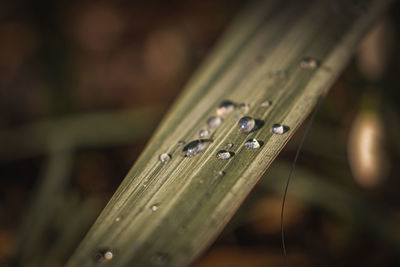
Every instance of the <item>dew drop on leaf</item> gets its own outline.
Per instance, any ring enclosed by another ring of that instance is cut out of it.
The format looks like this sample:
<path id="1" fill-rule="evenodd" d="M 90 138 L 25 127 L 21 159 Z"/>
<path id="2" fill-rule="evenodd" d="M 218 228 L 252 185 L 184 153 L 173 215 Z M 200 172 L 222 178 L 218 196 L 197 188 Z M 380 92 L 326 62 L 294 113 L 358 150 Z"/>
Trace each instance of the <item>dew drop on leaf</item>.
<path id="1" fill-rule="evenodd" d="M 217 171 L 217 175 L 220 176 L 224 176 L 226 173 L 225 172 L 221 170 L 222 171 Z"/>
<path id="2" fill-rule="evenodd" d="M 222 102 L 221 103 L 217 110 L 217 115 L 219 116 L 223 116 L 228 114 L 234 111 L 237 105 L 232 102 L 227 100 Z"/>
<path id="3" fill-rule="evenodd" d="M 232 154 L 234 153 L 230 152 L 224 150 L 222 150 L 217 153 L 217 158 L 220 159 L 225 160 L 229 159 L 234 155 Z"/>
<path id="4" fill-rule="evenodd" d="M 261 143 L 255 138 L 251 138 L 253 139 L 249 139 L 245 144 L 246 147 L 250 149 L 257 149 L 261 147 Z"/>
<path id="5" fill-rule="evenodd" d="M 221 124 L 222 122 L 222 118 L 218 117 L 211 117 L 207 120 L 207 124 L 210 129 L 214 129 L 218 128 Z"/>
<path id="6" fill-rule="evenodd" d="M 246 116 L 240 119 L 238 123 L 239 130 L 244 133 L 249 133 L 255 128 L 256 124 L 255 120 L 253 118 Z"/>
<path id="7" fill-rule="evenodd" d="M 206 139 L 198 139 L 200 140 L 195 140 L 189 143 L 183 148 L 182 152 L 184 157 L 192 157 L 203 151 L 211 144 L 212 140 Z"/>
<path id="8" fill-rule="evenodd" d="M 158 210 L 159 206 L 159 204 L 153 204 L 150 208 L 151 211 L 154 212 Z"/>
<path id="9" fill-rule="evenodd" d="M 209 136 L 210 132 L 211 131 L 202 129 L 201 131 L 200 129 L 199 136 L 200 138 L 204 138 Z"/>
<path id="10" fill-rule="evenodd" d="M 315 59 L 307 57 L 308 58 L 303 58 L 300 63 L 300 66 L 302 69 L 313 70 L 319 67 L 320 63 Z"/>
<path id="11" fill-rule="evenodd" d="M 171 159 L 171 155 L 167 153 L 164 153 L 159 155 L 159 160 L 163 163 L 165 164 L 166 163 Z"/>
<path id="12" fill-rule="evenodd" d="M 106 260 L 111 260 L 113 258 L 113 254 L 112 251 L 106 251 L 104 254 L 105 261 Z"/>
<path id="13" fill-rule="evenodd" d="M 287 126 L 280 124 L 274 124 L 271 129 L 272 133 L 276 134 L 281 135 L 287 132 L 290 128 Z"/>
<path id="14" fill-rule="evenodd" d="M 261 107 L 266 108 L 270 107 L 272 104 L 272 102 L 268 100 L 265 100 L 267 101 L 263 101 L 261 104 Z"/>
<path id="15" fill-rule="evenodd" d="M 114 254 L 111 250 L 107 249 L 102 249 L 97 252 L 94 257 L 95 262 L 100 263 L 107 261 L 113 260 Z"/>

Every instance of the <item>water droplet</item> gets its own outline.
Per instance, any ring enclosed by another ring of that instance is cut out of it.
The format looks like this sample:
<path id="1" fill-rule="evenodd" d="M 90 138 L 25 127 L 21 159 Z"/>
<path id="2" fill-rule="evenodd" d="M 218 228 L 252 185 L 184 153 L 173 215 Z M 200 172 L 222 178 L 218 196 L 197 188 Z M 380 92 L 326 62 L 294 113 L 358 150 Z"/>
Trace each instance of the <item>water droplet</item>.
<path id="1" fill-rule="evenodd" d="M 272 104 L 272 102 L 268 100 L 265 100 L 267 101 L 263 101 L 261 104 L 261 107 L 266 108 L 270 107 Z"/>
<path id="2" fill-rule="evenodd" d="M 223 150 L 219 151 L 217 154 L 217 158 L 220 159 L 224 160 L 229 159 L 235 154 L 232 152 L 230 152 Z"/>
<path id="3" fill-rule="evenodd" d="M 211 131 L 202 129 L 201 131 L 200 129 L 199 136 L 200 138 L 204 138 L 209 136 L 210 132 Z"/>
<path id="4" fill-rule="evenodd" d="M 181 146 L 185 144 L 185 142 L 183 141 L 178 141 L 177 144 L 177 146 Z"/>
<path id="5" fill-rule="evenodd" d="M 250 109 L 250 105 L 248 104 L 243 103 L 239 105 L 239 109 L 242 114 L 244 114 L 248 113 L 249 109 Z"/>
<path id="6" fill-rule="evenodd" d="M 217 109 L 217 113 L 219 116 L 223 116 L 228 114 L 234 111 L 237 105 L 232 102 L 227 100 L 222 102 L 221 103 Z"/>
<path id="7" fill-rule="evenodd" d="M 255 128 L 256 124 L 255 120 L 253 118 L 246 116 L 240 119 L 238 123 L 238 126 L 241 132 L 248 133 L 252 131 Z"/>
<path id="8" fill-rule="evenodd" d="M 95 262 L 101 263 L 102 262 L 109 261 L 113 259 L 114 255 L 112 251 L 108 249 L 102 249 L 97 252 L 94 257 Z"/>
<path id="9" fill-rule="evenodd" d="M 259 142 L 256 138 L 251 138 L 253 139 L 249 139 L 245 144 L 246 147 L 252 149 L 257 149 L 261 147 L 262 143 L 263 142 Z"/>
<path id="10" fill-rule="evenodd" d="M 121 217 L 116 217 L 115 220 L 115 222 L 119 222 L 121 219 Z"/>
<path id="11" fill-rule="evenodd" d="M 189 143 L 184 147 L 182 151 L 184 156 L 186 157 L 190 157 L 194 156 L 199 153 L 205 150 L 209 145 L 212 141 L 213 140 L 205 139 L 201 139 L 199 140 L 195 140 Z"/>
<path id="12" fill-rule="evenodd" d="M 111 260 L 113 258 L 113 254 L 112 251 L 106 251 L 104 254 L 105 261 L 106 260 Z"/>
<path id="13" fill-rule="evenodd" d="M 300 63 L 300 67 L 303 69 L 312 70 L 316 69 L 321 64 L 316 59 L 310 58 L 309 57 L 307 58 L 302 59 Z"/>
<path id="14" fill-rule="evenodd" d="M 222 118 L 218 117 L 210 117 L 207 122 L 207 124 L 210 129 L 214 129 L 218 128 L 221 124 L 222 122 Z"/>
<path id="15" fill-rule="evenodd" d="M 159 206 L 159 204 L 153 204 L 150 208 L 151 211 L 154 212 L 158 210 Z"/>
<path id="16" fill-rule="evenodd" d="M 225 145 L 225 149 L 229 149 L 233 147 L 235 145 L 232 143 L 228 143 Z"/>
<path id="17" fill-rule="evenodd" d="M 287 76 L 287 72 L 283 70 L 280 70 L 276 72 L 275 75 L 276 78 L 281 79 L 285 78 Z"/>
<path id="18" fill-rule="evenodd" d="M 168 261 L 168 255 L 163 253 L 158 253 L 152 257 L 151 262 L 156 265 L 163 265 L 167 263 Z"/>
<path id="19" fill-rule="evenodd" d="M 165 164 L 166 163 L 171 159 L 171 155 L 167 153 L 164 153 L 159 155 L 159 160 L 163 163 Z"/>
<path id="20" fill-rule="evenodd" d="M 271 129 L 272 133 L 276 134 L 281 135 L 287 132 L 290 128 L 287 126 L 279 124 L 274 124 Z"/>
<path id="21" fill-rule="evenodd" d="M 224 176 L 226 173 L 224 171 L 220 170 L 221 171 L 217 171 L 216 174 L 219 176 Z"/>

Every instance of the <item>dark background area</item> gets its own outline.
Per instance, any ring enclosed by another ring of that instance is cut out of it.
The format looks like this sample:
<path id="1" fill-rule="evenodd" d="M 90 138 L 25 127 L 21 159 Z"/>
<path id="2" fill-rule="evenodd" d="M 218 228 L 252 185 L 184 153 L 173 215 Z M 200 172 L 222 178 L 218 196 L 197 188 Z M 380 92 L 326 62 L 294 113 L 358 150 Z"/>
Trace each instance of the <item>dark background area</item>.
<path id="1" fill-rule="evenodd" d="M 0 9 L 0 265 L 25 266 L 25 262 L 37 263 L 53 257 L 55 266 L 62 266 L 109 199 L 144 147 L 151 134 L 190 76 L 210 51 L 218 38 L 245 1 L 210 0 L 166 1 L 119 1 L 1 1 Z M 289 191 L 286 230 L 289 259 L 297 266 L 400 266 L 400 226 L 399 169 L 400 140 L 398 75 L 400 62 L 399 45 L 400 20 L 399 6 L 397 2 L 373 29 L 357 50 L 354 58 L 322 104 L 302 152 L 292 186 Z M 279 176 L 282 183 L 278 190 L 269 185 L 267 176 L 257 186 L 222 235 L 193 266 L 284 266 L 280 248 L 280 213 L 282 189 L 299 140 L 304 129 L 300 129 L 273 165 L 271 175 Z M 52 213 L 50 221 L 35 243 L 32 260 L 22 261 L 20 232 L 36 217 L 27 215 L 40 181 L 50 175 L 65 175 L 65 184 L 59 198 L 55 199 L 57 213 Z M 76 221 L 80 213 L 86 215 L 66 246 L 60 241 L 71 225 L 60 221 Z M 77 128 L 85 133 L 83 139 L 73 134 Z M 118 133 L 105 134 L 108 127 L 116 127 Z M 310 188 L 305 181 L 312 176 L 316 181 Z M 324 198 L 324 192 L 341 200 Z"/>

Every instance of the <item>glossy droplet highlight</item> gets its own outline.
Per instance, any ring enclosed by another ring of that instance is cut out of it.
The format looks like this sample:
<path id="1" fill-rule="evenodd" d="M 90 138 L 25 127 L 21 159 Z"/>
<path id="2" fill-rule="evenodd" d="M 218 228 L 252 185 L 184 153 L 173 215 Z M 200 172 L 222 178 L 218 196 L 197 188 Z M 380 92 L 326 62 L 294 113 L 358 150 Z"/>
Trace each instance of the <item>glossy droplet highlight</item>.
<path id="1" fill-rule="evenodd" d="M 121 217 L 116 217 L 115 220 L 115 222 L 119 222 L 121 219 Z"/>
<path id="2" fill-rule="evenodd" d="M 102 249 L 104 250 L 100 250 L 95 254 L 94 258 L 95 262 L 97 262 L 99 263 L 112 260 L 114 256 L 114 254 L 111 250 L 107 249 Z"/>
<path id="3" fill-rule="evenodd" d="M 320 63 L 315 59 L 307 57 L 307 58 L 302 59 L 300 63 L 300 66 L 302 69 L 313 70 L 319 67 Z"/>
<path id="4" fill-rule="evenodd" d="M 263 101 L 261 104 L 261 107 L 266 108 L 270 107 L 272 104 L 272 102 L 268 100 L 265 100 L 267 101 Z"/>
<path id="5" fill-rule="evenodd" d="M 253 118 L 246 116 L 240 119 L 238 123 L 239 130 L 244 133 L 249 133 L 255 128 L 256 124 L 255 120 Z"/>
<path id="6" fill-rule="evenodd" d="M 224 150 L 222 150 L 217 153 L 217 158 L 222 160 L 226 160 L 231 158 L 234 155 L 232 154 L 234 153 L 230 152 Z"/>
<path id="7" fill-rule="evenodd" d="M 214 129 L 218 128 L 221 124 L 222 122 L 222 118 L 218 117 L 210 117 L 207 122 L 207 124 L 210 129 Z"/>
<path id="8" fill-rule="evenodd" d="M 111 260 L 113 258 L 113 254 L 112 251 L 106 251 L 104 254 L 105 261 L 106 260 Z"/>
<path id="9" fill-rule="evenodd" d="M 226 173 L 225 172 L 221 170 L 222 171 L 218 171 L 215 173 L 219 176 L 224 176 Z"/>
<path id="10" fill-rule="evenodd" d="M 192 157 L 205 150 L 212 142 L 212 140 L 206 139 L 201 139 L 199 140 L 195 140 L 189 143 L 184 147 L 182 151 L 184 157 Z"/>
<path id="11" fill-rule="evenodd" d="M 159 155 L 159 160 L 163 163 L 165 164 L 166 163 L 171 159 L 171 155 L 167 153 L 164 153 Z"/>
<path id="12" fill-rule="evenodd" d="M 223 116 L 228 114 L 234 111 L 237 105 L 232 102 L 227 100 L 222 102 L 221 103 L 217 110 L 217 115 L 219 116 Z"/>
<path id="13" fill-rule="evenodd" d="M 209 130 L 203 130 L 205 129 L 201 130 L 200 129 L 199 136 L 200 138 L 204 138 L 209 136 L 210 132 Z"/>
<path id="14" fill-rule="evenodd" d="M 158 210 L 159 206 L 159 204 L 153 204 L 150 208 L 151 211 L 154 212 Z"/>
<path id="15" fill-rule="evenodd" d="M 246 147 L 250 149 L 257 149 L 261 147 L 261 143 L 255 138 L 251 138 L 253 139 L 249 139 L 245 144 Z"/>
<path id="16" fill-rule="evenodd" d="M 271 129 L 272 133 L 276 134 L 281 135 L 285 133 L 289 130 L 289 127 L 281 124 L 274 124 Z"/>

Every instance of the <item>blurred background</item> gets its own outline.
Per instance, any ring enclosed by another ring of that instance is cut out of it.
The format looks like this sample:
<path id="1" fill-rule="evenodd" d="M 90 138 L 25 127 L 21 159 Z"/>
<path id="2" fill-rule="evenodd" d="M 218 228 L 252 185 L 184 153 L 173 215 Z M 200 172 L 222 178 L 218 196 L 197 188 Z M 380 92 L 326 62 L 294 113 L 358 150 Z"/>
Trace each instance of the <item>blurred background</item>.
<path id="1" fill-rule="evenodd" d="M 154 130 L 190 76 L 208 54 L 215 42 L 245 1 L 212 0 L 138 1 L 96 1 L 4 0 L 0 5 L 0 265 L 19 266 L 62 266 L 92 224 L 140 153 Z M 400 266 L 400 188 L 399 173 L 400 139 L 398 75 L 400 64 L 399 42 L 400 24 L 400 6 L 397 1 L 391 9 L 373 28 L 359 46 L 352 61 L 324 100 L 306 140 L 289 191 L 286 213 L 286 239 L 290 262 L 295 266 Z M 280 215 L 282 191 L 297 147 L 304 129 L 302 127 L 277 159 L 221 235 L 212 246 L 193 266 L 283 266 L 280 238 Z"/>

